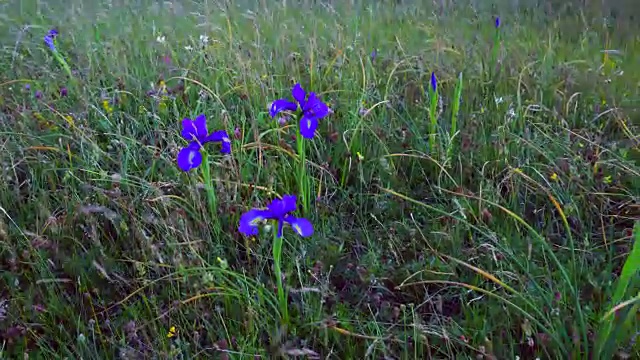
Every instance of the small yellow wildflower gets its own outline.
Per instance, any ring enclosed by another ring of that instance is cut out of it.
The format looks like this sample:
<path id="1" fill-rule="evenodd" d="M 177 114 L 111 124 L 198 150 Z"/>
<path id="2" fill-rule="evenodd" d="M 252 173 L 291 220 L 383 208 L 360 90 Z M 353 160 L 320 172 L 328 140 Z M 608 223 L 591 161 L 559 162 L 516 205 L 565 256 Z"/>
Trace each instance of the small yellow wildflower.
<path id="1" fill-rule="evenodd" d="M 102 105 L 103 109 L 109 114 L 111 114 L 113 111 L 113 107 L 111 106 L 110 105 L 108 100 L 103 100 Z"/>
<path id="2" fill-rule="evenodd" d="M 165 81 L 161 80 L 159 83 L 159 89 L 158 94 L 159 94 L 164 97 L 164 96 L 168 95 L 168 90 Z"/>
<path id="3" fill-rule="evenodd" d="M 39 112 L 36 112 L 33 114 L 37 121 L 40 128 L 40 129 L 44 129 L 44 128 L 52 130 L 53 130 L 57 129 L 54 123 L 50 121 L 45 119 L 43 115 Z"/>
<path id="4" fill-rule="evenodd" d="M 356 152 L 356 154 L 358 158 L 359 161 L 364 161 L 365 157 L 359 152 Z"/>
<path id="5" fill-rule="evenodd" d="M 74 120 L 72 116 L 71 115 L 67 115 L 66 114 L 65 119 L 70 126 L 73 126 L 74 124 Z"/>
<path id="6" fill-rule="evenodd" d="M 177 330 L 175 326 L 171 326 L 167 334 L 167 338 L 172 338 L 176 336 L 177 334 Z"/>
<path id="7" fill-rule="evenodd" d="M 613 176 L 609 175 L 603 178 L 603 182 L 606 184 L 611 184 L 612 182 L 612 177 Z"/>
<path id="8" fill-rule="evenodd" d="M 557 173 L 554 172 L 550 177 L 551 180 L 554 181 L 558 181 L 558 177 Z"/>

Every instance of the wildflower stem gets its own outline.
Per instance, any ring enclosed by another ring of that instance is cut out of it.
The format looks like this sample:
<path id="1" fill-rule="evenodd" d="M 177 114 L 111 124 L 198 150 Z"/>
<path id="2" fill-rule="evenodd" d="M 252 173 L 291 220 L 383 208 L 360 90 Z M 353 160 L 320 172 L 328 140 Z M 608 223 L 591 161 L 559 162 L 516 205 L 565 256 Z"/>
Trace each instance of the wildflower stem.
<path id="1" fill-rule="evenodd" d="M 203 151 L 203 159 L 202 163 L 203 181 L 204 185 L 207 196 L 207 201 L 209 208 L 210 214 L 209 214 L 211 221 L 215 222 L 213 227 L 215 232 L 217 233 L 217 221 L 218 217 L 214 215 L 217 213 L 217 199 L 215 191 L 212 183 L 211 172 L 208 153 L 205 151 Z"/>
<path id="2" fill-rule="evenodd" d="M 288 312 L 287 295 L 284 288 L 282 280 L 282 274 L 281 265 L 282 257 L 283 237 L 279 237 L 277 229 L 274 229 L 274 241 L 273 245 L 272 250 L 274 261 L 274 270 L 276 278 L 277 289 L 277 293 L 282 320 L 284 324 L 288 324 L 289 320 Z"/>
<path id="3" fill-rule="evenodd" d="M 303 136 L 298 131 L 297 136 L 297 149 L 299 158 L 297 179 L 298 183 L 298 190 L 299 194 L 302 198 L 302 202 L 303 214 L 307 215 L 307 213 L 309 206 L 309 192 L 307 188 L 306 167 L 306 156 L 305 141 Z"/>
<path id="4" fill-rule="evenodd" d="M 69 77 L 70 80 L 76 91 L 77 89 L 77 85 L 76 80 L 73 75 L 70 67 L 67 62 L 57 49 L 53 50 L 52 49 L 52 53 L 57 62 L 60 64 Z"/>
<path id="5" fill-rule="evenodd" d="M 56 51 L 53 53 L 56 59 L 61 65 L 70 78 L 73 78 L 71 70 L 68 64 L 64 58 Z"/>
<path id="6" fill-rule="evenodd" d="M 500 45 L 500 32 L 499 28 L 495 28 L 494 38 L 491 58 L 491 62 L 489 72 L 490 80 L 493 80 L 497 74 L 497 69 L 498 53 Z"/>
<path id="7" fill-rule="evenodd" d="M 437 118 L 437 108 L 438 96 L 437 89 L 434 91 L 433 87 L 429 87 L 430 106 L 429 109 L 430 126 L 429 143 L 430 152 L 434 153 L 437 149 L 436 148 Z"/>

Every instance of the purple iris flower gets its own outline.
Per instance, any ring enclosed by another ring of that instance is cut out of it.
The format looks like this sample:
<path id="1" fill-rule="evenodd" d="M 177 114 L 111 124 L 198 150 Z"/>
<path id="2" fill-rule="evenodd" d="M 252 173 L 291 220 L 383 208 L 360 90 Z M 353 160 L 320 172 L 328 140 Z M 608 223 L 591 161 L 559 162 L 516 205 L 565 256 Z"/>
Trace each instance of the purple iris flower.
<path id="1" fill-rule="evenodd" d="M 314 231 L 313 226 L 310 221 L 304 218 L 291 215 L 297 208 L 297 199 L 296 195 L 283 195 L 282 200 L 278 199 L 273 199 L 266 209 L 252 209 L 242 215 L 239 222 L 239 231 L 245 235 L 249 236 L 258 235 L 258 225 L 267 220 L 274 220 L 278 222 L 277 236 L 281 238 L 285 222 L 290 225 L 300 236 L 307 237 L 313 235 Z"/>
<path id="2" fill-rule="evenodd" d="M 495 19 L 495 28 L 499 28 L 500 26 L 500 18 L 498 15 Z"/>
<path id="3" fill-rule="evenodd" d="M 292 89 L 292 95 L 296 102 L 293 102 L 283 98 L 274 101 L 271 106 L 269 115 L 273 118 L 281 112 L 286 110 L 291 111 L 296 111 L 300 107 L 302 114 L 300 118 L 300 134 L 306 138 L 312 139 L 318 126 L 318 120 L 329 115 L 329 109 L 327 105 L 320 100 L 314 92 L 306 93 L 298 82 Z"/>
<path id="4" fill-rule="evenodd" d="M 434 72 L 431 73 L 431 78 L 430 82 L 433 92 L 436 92 L 437 90 L 437 80 L 436 76 Z"/>
<path id="5" fill-rule="evenodd" d="M 186 118 L 182 120 L 182 127 L 181 136 L 185 139 L 190 141 L 189 145 L 180 150 L 177 156 L 177 162 L 180 169 L 186 172 L 198 167 L 202 162 L 203 158 L 200 151 L 205 143 L 212 142 L 221 142 L 221 153 L 226 154 L 231 152 L 231 144 L 230 139 L 226 131 L 222 130 L 216 131 L 209 133 L 206 124 L 206 118 L 204 114 L 200 114 L 193 120 Z"/>
<path id="6" fill-rule="evenodd" d="M 55 38 L 59 33 L 56 29 L 51 29 L 44 38 L 45 45 L 47 45 L 52 51 L 56 51 L 54 40 Z"/>

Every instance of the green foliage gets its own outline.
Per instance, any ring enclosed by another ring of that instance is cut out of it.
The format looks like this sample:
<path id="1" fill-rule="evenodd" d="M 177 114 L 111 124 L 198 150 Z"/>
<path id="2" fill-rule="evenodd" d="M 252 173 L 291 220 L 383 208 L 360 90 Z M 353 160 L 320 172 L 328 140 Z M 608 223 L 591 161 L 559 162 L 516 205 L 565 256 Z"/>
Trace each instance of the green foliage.
<path id="1" fill-rule="evenodd" d="M 523 1 L 519 9 L 510 0 L 493 7 L 487 2 L 377 1 L 181 2 L 131 1 L 11 2 L 0 3 L 1 74 L 0 84 L 0 358 L 128 358 L 221 358 L 318 356 L 322 358 L 446 358 L 543 359 L 639 357 L 639 225 L 640 164 L 638 106 L 640 91 L 638 26 L 620 11 L 603 21 L 601 9 Z M 283 193 L 296 193 L 304 191 L 305 216 L 312 219 L 316 233 L 307 240 L 286 235 L 273 252 L 271 237 L 245 238 L 236 231 L 240 214 Z M 226 129 L 233 139 L 231 157 L 211 153 L 202 172 L 183 173 L 176 166 L 181 119 L 205 112 L 211 129 Z M 268 116 L 269 102 L 288 95 L 293 82 L 318 93 L 334 112 L 321 122 L 314 141 L 297 142 L 295 121 L 280 122 Z M 54 54 L 41 41 L 52 26 L 60 31 Z M 432 70 L 438 77 L 437 99 L 429 90 Z M 502 17 L 498 34 L 494 26 L 495 15 Z"/>

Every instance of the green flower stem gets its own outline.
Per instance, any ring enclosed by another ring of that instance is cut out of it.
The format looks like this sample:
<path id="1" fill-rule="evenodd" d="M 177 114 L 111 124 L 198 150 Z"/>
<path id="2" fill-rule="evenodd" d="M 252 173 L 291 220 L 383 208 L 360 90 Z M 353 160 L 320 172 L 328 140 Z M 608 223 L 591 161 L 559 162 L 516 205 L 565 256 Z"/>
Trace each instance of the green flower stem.
<path id="1" fill-rule="evenodd" d="M 61 65 L 70 78 L 73 78 L 71 70 L 68 64 L 64 58 L 56 51 L 54 51 L 53 54 L 56 59 Z"/>
<path id="2" fill-rule="evenodd" d="M 215 234 L 218 235 L 218 228 L 217 224 L 218 220 L 217 211 L 217 198 L 215 190 L 213 184 L 213 180 L 211 176 L 211 171 L 208 153 L 203 150 L 203 158 L 202 165 L 203 181 L 205 189 L 207 196 L 207 201 L 209 209 L 211 219 Z"/>
<path id="3" fill-rule="evenodd" d="M 77 84 L 76 80 L 73 76 L 71 69 L 67 62 L 57 49 L 53 50 L 52 49 L 52 53 L 57 62 L 60 64 L 69 77 L 70 80 L 75 90 L 79 90 L 77 88 Z"/>
<path id="4" fill-rule="evenodd" d="M 500 45 L 500 32 L 499 28 L 495 28 L 494 38 L 491 59 L 491 63 L 489 71 L 490 76 L 490 80 L 494 80 L 494 79 L 497 75 L 496 67 L 497 67 L 498 56 Z"/>
<path id="5" fill-rule="evenodd" d="M 296 141 L 297 139 L 297 148 L 299 159 L 297 171 L 298 193 L 302 200 L 303 215 L 307 215 L 308 213 L 309 205 L 310 201 L 309 196 L 309 191 L 307 179 L 306 168 L 306 157 L 305 140 L 303 136 L 298 131 Z"/>
<path id="6" fill-rule="evenodd" d="M 429 142 L 430 152 L 433 153 L 437 150 L 436 147 L 437 121 L 437 115 L 436 117 L 437 110 L 438 94 L 436 89 L 434 92 L 433 88 L 429 85 L 429 90 L 430 104 L 429 108 L 430 128 Z"/>
<path id="7" fill-rule="evenodd" d="M 282 320 L 285 325 L 289 323 L 288 306 L 286 289 L 285 291 L 282 280 L 282 273 L 281 264 L 282 258 L 283 238 L 278 236 L 277 228 L 275 228 L 273 232 L 274 234 L 274 240 L 272 250 L 274 261 L 274 270 L 276 278 L 277 290 L 277 294 Z"/>

